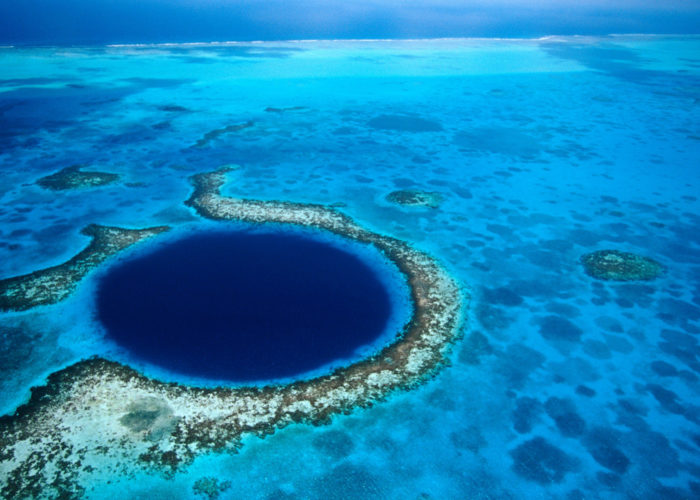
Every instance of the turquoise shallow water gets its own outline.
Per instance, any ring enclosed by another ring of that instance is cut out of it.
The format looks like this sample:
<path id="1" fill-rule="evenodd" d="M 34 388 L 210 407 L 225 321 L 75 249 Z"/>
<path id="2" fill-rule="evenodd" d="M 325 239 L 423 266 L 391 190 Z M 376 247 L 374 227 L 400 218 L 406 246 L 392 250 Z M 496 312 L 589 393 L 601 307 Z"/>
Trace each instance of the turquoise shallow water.
<path id="1" fill-rule="evenodd" d="M 264 439 L 248 437 L 237 455 L 206 455 L 173 477 L 136 471 L 134 476 L 106 475 L 86 493 L 91 498 L 197 498 L 192 486 L 203 476 L 230 482 L 219 498 L 692 498 L 700 496 L 700 239 L 699 192 L 700 162 L 700 39 L 651 36 L 525 40 L 350 41 L 242 44 L 0 49 L 0 277 L 14 276 L 63 262 L 87 245 L 79 229 L 91 223 L 137 227 L 170 224 L 185 232 L 204 223 L 182 203 L 192 193 L 188 176 L 229 164 L 241 165 L 223 191 L 225 195 L 326 204 L 345 203 L 341 210 L 369 229 L 402 239 L 438 258 L 472 296 L 464 339 L 454 346 L 451 365 L 420 387 L 319 427 L 294 425 Z M 92 317 L 96 271 L 65 302 L 27 312 L 0 314 L 0 410 L 11 414 L 49 374 L 95 352 L 121 359 Z M 579 260 L 583 254 L 609 248 L 650 256 L 667 267 L 664 276 L 652 282 L 600 282 L 585 274 Z M 74 164 L 121 175 L 117 184 L 53 193 L 33 184 L 39 178 Z M 385 198 L 398 188 L 438 192 L 443 198 L 438 208 L 396 206 Z"/>

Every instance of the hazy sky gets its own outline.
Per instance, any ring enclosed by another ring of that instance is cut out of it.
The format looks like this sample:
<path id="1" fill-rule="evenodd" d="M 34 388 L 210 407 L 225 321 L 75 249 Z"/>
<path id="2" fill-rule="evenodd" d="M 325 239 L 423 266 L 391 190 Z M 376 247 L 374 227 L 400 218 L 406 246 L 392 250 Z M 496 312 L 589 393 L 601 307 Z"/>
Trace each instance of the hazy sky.
<path id="1" fill-rule="evenodd" d="M 287 39 L 310 38 L 364 38 L 477 36 L 528 37 L 556 34 L 659 33 L 700 33 L 700 0 L 370 0 L 0 0 L 0 43 L 86 43 Z"/>

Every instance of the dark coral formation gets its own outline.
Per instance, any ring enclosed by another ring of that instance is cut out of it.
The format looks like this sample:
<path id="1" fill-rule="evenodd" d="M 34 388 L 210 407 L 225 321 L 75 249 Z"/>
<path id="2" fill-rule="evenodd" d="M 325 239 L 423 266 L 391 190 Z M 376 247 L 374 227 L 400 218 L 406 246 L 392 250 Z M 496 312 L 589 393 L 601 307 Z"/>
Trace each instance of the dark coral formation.
<path id="1" fill-rule="evenodd" d="M 18 409 L 14 416 L 0 417 L 0 470 L 6 471 L 0 479 L 0 495 L 13 498 L 35 495 L 76 497 L 100 470 L 93 464 L 110 464 L 111 470 L 127 472 L 139 467 L 153 468 L 170 474 L 199 455 L 213 450 L 236 451 L 244 434 L 265 435 L 292 423 L 323 423 L 336 413 L 347 413 L 359 406 L 368 406 L 398 389 L 409 389 L 434 374 L 444 364 L 451 345 L 460 335 L 465 296 L 450 276 L 429 256 L 396 239 L 366 230 L 347 216 L 325 206 L 233 199 L 218 194 L 230 168 L 193 177 L 194 193 L 187 203 L 203 216 L 214 220 L 301 225 L 329 231 L 375 247 L 393 262 L 405 276 L 411 290 L 412 317 L 391 343 L 373 356 L 320 377 L 277 386 L 203 389 L 156 381 L 118 363 L 98 358 L 84 360 L 49 376 L 47 385 L 33 389 L 30 401 Z"/>
<path id="2" fill-rule="evenodd" d="M 82 171 L 80 165 L 74 165 L 65 168 L 53 174 L 40 178 L 35 183 L 46 189 L 55 190 L 66 190 L 101 186 L 112 183 L 118 180 L 119 175 L 113 173 L 93 171 Z"/>
<path id="3" fill-rule="evenodd" d="M 208 145 L 209 143 L 223 135 L 240 131 L 253 126 L 255 122 L 250 121 L 238 124 L 234 124 L 221 128 L 212 130 L 203 135 L 192 147 L 197 148 L 202 148 Z"/>
<path id="4" fill-rule="evenodd" d="M 189 109 L 179 105 L 171 104 L 167 104 L 165 105 L 159 106 L 159 110 L 166 112 L 173 113 L 182 113 L 190 111 Z"/>
<path id="5" fill-rule="evenodd" d="M 548 316 L 541 319 L 539 327 L 541 335 L 548 340 L 560 341 L 577 342 L 579 341 L 584 332 L 577 326 L 567 319 L 559 316 Z"/>
<path id="6" fill-rule="evenodd" d="M 78 283 L 87 273 L 112 255 L 142 240 L 170 229 L 165 226 L 154 227 L 145 229 L 128 229 L 91 224 L 82 230 L 82 234 L 93 237 L 91 243 L 83 250 L 68 261 L 57 266 L 39 270 L 29 274 L 0 280 L 0 311 L 14 310 L 19 311 L 42 305 L 53 304 L 62 300 L 72 293 Z"/>
<path id="7" fill-rule="evenodd" d="M 581 256 L 581 261 L 587 274 L 595 278 L 603 280 L 618 281 L 652 280 L 660 276 L 664 271 L 664 266 L 650 258 L 627 252 L 622 252 L 615 250 L 601 250 Z"/>
<path id="8" fill-rule="evenodd" d="M 194 493 L 205 497 L 209 500 L 216 500 L 224 492 L 231 487 L 230 481 L 220 481 L 214 477 L 203 477 L 194 482 L 193 489 Z"/>
<path id="9" fill-rule="evenodd" d="M 553 445 L 541 437 L 535 437 L 521 444 L 510 452 L 513 462 L 513 469 L 518 475 L 535 482 L 542 484 L 561 483 L 568 473 L 575 471 L 578 465 L 578 460 Z"/>
<path id="10" fill-rule="evenodd" d="M 437 208 L 443 200 L 443 196 L 439 193 L 435 192 L 429 192 L 417 190 L 397 190 L 388 194 L 386 198 L 390 202 L 405 206 Z"/>
<path id="11" fill-rule="evenodd" d="M 279 108 L 273 107 L 268 107 L 263 111 L 267 112 L 280 114 L 292 111 L 302 111 L 307 109 L 309 109 L 303 106 L 294 106 L 292 107 Z"/>

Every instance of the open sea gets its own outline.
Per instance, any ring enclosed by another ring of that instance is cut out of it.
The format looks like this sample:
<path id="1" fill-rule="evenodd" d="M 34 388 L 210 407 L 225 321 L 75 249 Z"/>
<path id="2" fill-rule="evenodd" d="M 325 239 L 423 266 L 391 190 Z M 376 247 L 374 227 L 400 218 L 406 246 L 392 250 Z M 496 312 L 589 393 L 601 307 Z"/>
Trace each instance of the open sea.
<path id="1" fill-rule="evenodd" d="M 237 452 L 205 452 L 171 474 L 141 466 L 112 468 L 107 460 L 73 477 L 83 498 L 184 499 L 700 499 L 700 36 L 631 36 L 529 38 L 278 42 L 0 48 L 0 280 L 59 265 L 82 251 L 91 240 L 80 231 L 91 224 L 132 228 L 171 225 L 171 234 L 136 245 L 93 269 L 64 301 L 23 310 L 0 311 L 0 414 L 10 417 L 51 374 L 94 355 L 128 364 L 151 378 L 204 386 L 207 380 L 193 379 L 135 356 L 113 340 L 100 322 L 96 297 L 102 277 L 112 267 L 174 238 L 204 229 L 219 230 L 223 224 L 205 220 L 183 202 L 192 195 L 191 175 L 231 166 L 223 196 L 332 206 L 371 231 L 396 238 L 437 259 L 469 298 L 461 338 L 452 345 L 448 363 L 425 382 L 317 426 L 296 422 L 264 437 L 245 435 Z M 629 253 L 655 260 L 662 270 L 654 279 L 619 281 L 588 275 L 581 257 L 603 249 Z M 85 172 L 117 174 L 104 183 L 58 190 L 36 182 L 73 165 Z M 406 314 L 405 285 L 375 256 L 366 257 L 393 299 L 395 331 Z M 0 497 L 9 495 L 10 468 L 0 468 Z M 401 195 L 426 195 L 428 203 L 396 203 Z M 44 489 L 36 497 L 55 495 Z"/>

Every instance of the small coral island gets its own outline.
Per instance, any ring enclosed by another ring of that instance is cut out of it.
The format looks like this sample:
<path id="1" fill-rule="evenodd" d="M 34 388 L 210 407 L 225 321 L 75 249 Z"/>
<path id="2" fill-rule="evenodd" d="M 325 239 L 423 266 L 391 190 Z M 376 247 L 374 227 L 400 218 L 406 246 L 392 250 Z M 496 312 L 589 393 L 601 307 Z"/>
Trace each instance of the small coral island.
<path id="1" fill-rule="evenodd" d="M 46 386 L 32 388 L 32 398 L 11 416 L 0 417 L 0 496 L 7 498 L 76 498 L 86 493 L 86 486 L 117 470 L 126 475 L 140 468 L 150 468 L 169 475 L 201 454 L 213 451 L 236 451 L 244 434 L 265 435 L 292 423 L 322 424 L 335 414 L 371 405 L 395 390 L 412 388 L 434 374 L 445 362 L 450 346 L 461 334 L 466 295 L 435 259 L 402 241 L 367 230 L 342 213 L 322 205 L 236 199 L 221 196 L 219 191 L 231 168 L 193 176 L 194 193 L 186 203 L 201 216 L 214 220 L 253 223 L 293 224 L 331 232 L 378 249 L 403 273 L 409 286 L 412 304 L 412 317 L 389 345 L 370 357 L 317 378 L 263 387 L 197 388 L 151 379 L 120 363 L 95 357 L 79 362 L 49 376 Z M 228 485 L 204 480 L 196 484 L 196 493 L 213 498 Z M 59 299 L 71 291 L 78 274 L 68 280 L 67 291 L 57 293 Z M 61 289 L 60 281 L 51 286 Z"/>
<path id="2" fill-rule="evenodd" d="M 386 198 L 390 202 L 405 206 L 420 207 L 437 208 L 443 200 L 443 196 L 439 193 L 435 192 L 429 192 L 417 190 L 397 190 L 388 194 Z"/>
<path id="3" fill-rule="evenodd" d="M 91 171 L 81 171 L 82 165 L 74 165 L 65 168 L 53 174 L 40 178 L 35 183 L 46 189 L 58 191 L 101 186 L 112 183 L 118 180 L 119 175 L 107 172 Z"/>
<path id="4" fill-rule="evenodd" d="M 660 276 L 664 271 L 664 266 L 652 259 L 632 253 L 613 250 L 601 250 L 581 256 L 581 261 L 587 274 L 595 278 L 603 280 L 616 281 L 651 280 Z"/>

